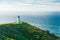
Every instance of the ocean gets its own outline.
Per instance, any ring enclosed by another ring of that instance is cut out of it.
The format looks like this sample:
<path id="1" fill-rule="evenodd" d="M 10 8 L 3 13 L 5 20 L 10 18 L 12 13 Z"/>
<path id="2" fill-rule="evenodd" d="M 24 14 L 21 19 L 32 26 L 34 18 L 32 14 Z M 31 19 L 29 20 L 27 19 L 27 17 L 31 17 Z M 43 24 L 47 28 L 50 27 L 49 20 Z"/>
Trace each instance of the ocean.
<path id="1" fill-rule="evenodd" d="M 50 15 L 44 16 L 21 16 L 21 20 L 31 24 L 40 28 L 44 30 L 49 30 L 49 32 L 57 35 L 60 35 L 60 15 L 54 14 Z"/>

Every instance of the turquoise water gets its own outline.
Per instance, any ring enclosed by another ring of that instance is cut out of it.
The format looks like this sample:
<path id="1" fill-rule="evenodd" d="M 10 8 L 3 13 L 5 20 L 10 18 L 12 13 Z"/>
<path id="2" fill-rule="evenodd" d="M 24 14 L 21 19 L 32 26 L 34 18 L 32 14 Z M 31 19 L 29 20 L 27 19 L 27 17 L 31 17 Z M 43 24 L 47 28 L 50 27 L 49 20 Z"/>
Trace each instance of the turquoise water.
<path id="1" fill-rule="evenodd" d="M 49 32 L 55 34 L 60 35 L 60 15 L 50 15 L 48 16 L 21 16 L 21 20 L 24 21 L 25 21 L 36 26 L 41 28 L 42 29 L 47 30 L 51 31 Z"/>

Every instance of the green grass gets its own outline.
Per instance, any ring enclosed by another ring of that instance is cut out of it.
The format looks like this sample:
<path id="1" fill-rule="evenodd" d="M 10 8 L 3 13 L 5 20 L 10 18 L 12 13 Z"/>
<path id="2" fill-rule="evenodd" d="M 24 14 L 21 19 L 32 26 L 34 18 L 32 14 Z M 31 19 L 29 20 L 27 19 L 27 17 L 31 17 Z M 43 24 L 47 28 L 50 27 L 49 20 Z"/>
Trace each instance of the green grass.
<path id="1" fill-rule="evenodd" d="M 35 26 L 29 24 L 25 22 L 19 22 L 21 23 L 12 22 L 14 23 L 10 23 L 6 24 L 8 23 L 4 24 L 0 24 L 0 40 L 58 40 L 60 37 L 56 36 L 57 35 L 52 34 L 47 30 L 43 30 Z"/>

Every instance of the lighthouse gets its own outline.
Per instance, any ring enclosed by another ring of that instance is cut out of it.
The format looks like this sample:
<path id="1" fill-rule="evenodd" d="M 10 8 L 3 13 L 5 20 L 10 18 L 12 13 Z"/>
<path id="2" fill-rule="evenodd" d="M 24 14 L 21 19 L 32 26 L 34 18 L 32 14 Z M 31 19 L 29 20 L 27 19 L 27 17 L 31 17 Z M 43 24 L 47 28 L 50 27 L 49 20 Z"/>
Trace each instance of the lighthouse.
<path id="1" fill-rule="evenodd" d="M 17 23 L 20 23 L 20 16 L 18 16 L 17 19 Z"/>

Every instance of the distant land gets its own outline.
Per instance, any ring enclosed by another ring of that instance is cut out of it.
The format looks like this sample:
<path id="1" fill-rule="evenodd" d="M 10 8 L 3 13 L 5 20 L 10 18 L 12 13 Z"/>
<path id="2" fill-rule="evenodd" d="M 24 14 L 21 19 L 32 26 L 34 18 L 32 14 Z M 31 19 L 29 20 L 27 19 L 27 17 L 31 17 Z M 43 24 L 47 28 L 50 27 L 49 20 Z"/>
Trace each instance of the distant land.
<path id="1" fill-rule="evenodd" d="M 18 23 L 14 22 L 12 23 L 4 24 L 0 24 L 0 40 L 60 40 L 60 37 L 51 33 L 47 30 L 43 30 L 33 25 L 29 24 L 25 22 L 22 22 Z"/>

